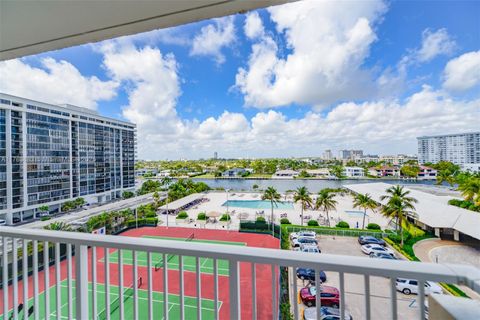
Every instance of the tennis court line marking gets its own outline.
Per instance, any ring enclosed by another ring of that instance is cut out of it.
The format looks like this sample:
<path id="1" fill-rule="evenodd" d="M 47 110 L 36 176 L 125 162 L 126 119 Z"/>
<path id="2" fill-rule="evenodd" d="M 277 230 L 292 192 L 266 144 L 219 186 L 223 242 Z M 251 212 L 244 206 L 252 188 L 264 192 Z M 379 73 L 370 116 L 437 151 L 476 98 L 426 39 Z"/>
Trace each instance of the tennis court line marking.
<path id="1" fill-rule="evenodd" d="M 129 265 L 133 265 L 133 258 L 123 256 L 122 259 L 125 264 L 126 261 Z M 203 264 L 210 259 L 214 259 L 212 258 L 200 257 L 205 260 L 202 263 L 201 267 L 212 270 L 214 269 L 213 267 L 205 266 Z M 137 258 L 137 263 L 141 262 L 145 263 L 145 267 L 148 263 L 148 260 L 141 259 Z M 228 268 L 224 268 L 217 266 L 217 270 L 225 271 L 229 271 L 229 269 Z M 196 265 L 194 264 L 185 264 L 184 262 L 183 266 L 186 267 L 196 267 Z M 108 262 L 118 264 L 118 259 L 114 258 L 111 258 L 112 260 Z M 169 265 L 179 266 L 179 263 L 172 262 L 168 262 Z M 102 262 L 103 264 L 104 262 L 104 258 L 102 258 L 98 260 Z M 113 251 L 118 253 L 118 250 Z M 183 270 L 186 271 L 190 271 L 188 270 Z M 223 261 L 227 261 L 229 260 L 225 260 Z"/>
<path id="2" fill-rule="evenodd" d="M 213 244 L 218 243 L 216 244 L 221 244 L 240 245 L 247 246 L 246 242 L 226 241 L 222 240 L 218 240 L 204 239 L 194 238 L 193 240 L 187 241 L 190 242 L 209 243 Z M 155 239 L 155 238 L 160 240 L 163 239 L 167 240 L 168 239 L 174 239 L 174 241 L 183 241 L 187 242 L 185 238 L 172 237 L 164 236 L 159 236 L 143 235 L 138 238 L 151 238 Z"/>

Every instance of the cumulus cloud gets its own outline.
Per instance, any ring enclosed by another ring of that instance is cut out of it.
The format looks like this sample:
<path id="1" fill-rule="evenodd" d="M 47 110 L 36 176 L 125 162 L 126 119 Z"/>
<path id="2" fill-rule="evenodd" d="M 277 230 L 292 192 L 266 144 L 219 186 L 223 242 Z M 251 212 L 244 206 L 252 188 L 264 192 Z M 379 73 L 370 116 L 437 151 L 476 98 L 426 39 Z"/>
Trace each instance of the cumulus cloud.
<path id="1" fill-rule="evenodd" d="M 421 48 L 416 51 L 415 54 L 416 59 L 420 62 L 427 62 L 440 55 L 448 55 L 452 53 L 456 47 L 456 43 L 449 35 L 446 29 L 443 28 L 436 31 L 432 31 L 429 29 L 425 29 L 422 34 L 422 43 Z"/>
<path id="2" fill-rule="evenodd" d="M 221 50 L 224 48 L 232 44 L 235 40 L 235 34 L 234 17 L 232 16 L 221 18 L 213 19 L 213 23 L 207 25 L 201 28 L 200 32 L 196 34 L 193 40 L 190 55 L 209 56 L 213 57 L 217 64 L 221 64 L 225 62 L 225 57 Z"/>
<path id="3" fill-rule="evenodd" d="M 116 81 L 103 81 L 94 76 L 89 77 L 82 75 L 78 69 L 69 62 L 62 60 L 58 61 L 52 58 L 45 58 L 40 60 L 41 67 L 34 67 L 19 59 L 4 61 L 0 62 L 0 91 L 6 93 L 50 103 L 57 104 L 62 104 L 66 103 L 88 108 L 92 109 L 96 109 L 98 100 L 109 100 L 115 97 L 118 84 Z"/>
<path id="4" fill-rule="evenodd" d="M 480 84 L 480 50 L 475 52 L 470 52 L 453 59 L 448 62 L 444 70 L 444 80 L 443 85 L 446 89 L 454 91 L 464 91 L 472 88 Z"/>
<path id="5" fill-rule="evenodd" d="M 246 16 L 244 27 L 244 31 L 246 36 L 250 39 L 254 39 L 260 37 L 264 35 L 264 29 L 262 21 L 257 11 L 249 12 Z"/>
<path id="6" fill-rule="evenodd" d="M 287 46 L 292 52 L 284 58 L 280 56 L 278 45 L 272 37 L 266 36 L 252 45 L 252 52 L 245 68 L 240 68 L 236 76 L 236 86 L 244 96 L 245 104 L 261 108 L 267 108 L 288 105 L 293 103 L 323 106 L 339 101 L 346 101 L 353 99 L 365 98 L 375 91 L 375 81 L 370 70 L 363 69 L 362 65 L 369 54 L 370 45 L 377 39 L 373 27 L 380 19 L 385 10 L 385 6 L 382 1 L 354 2 L 303 1 L 269 8 L 271 19 L 275 24 L 277 32 L 285 38 Z"/>

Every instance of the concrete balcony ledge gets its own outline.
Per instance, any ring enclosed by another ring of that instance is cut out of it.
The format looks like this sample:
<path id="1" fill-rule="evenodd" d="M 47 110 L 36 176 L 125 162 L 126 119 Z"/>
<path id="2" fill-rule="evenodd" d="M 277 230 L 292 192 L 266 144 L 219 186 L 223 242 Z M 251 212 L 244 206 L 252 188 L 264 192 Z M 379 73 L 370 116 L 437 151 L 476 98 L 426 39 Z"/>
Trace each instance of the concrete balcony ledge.
<path id="1" fill-rule="evenodd" d="M 446 295 L 433 294 L 429 298 L 429 304 L 428 308 L 429 312 L 428 319 L 436 319 L 451 320 L 455 319 L 468 320 L 475 320 L 479 319 L 480 311 L 480 301 L 471 299 Z"/>

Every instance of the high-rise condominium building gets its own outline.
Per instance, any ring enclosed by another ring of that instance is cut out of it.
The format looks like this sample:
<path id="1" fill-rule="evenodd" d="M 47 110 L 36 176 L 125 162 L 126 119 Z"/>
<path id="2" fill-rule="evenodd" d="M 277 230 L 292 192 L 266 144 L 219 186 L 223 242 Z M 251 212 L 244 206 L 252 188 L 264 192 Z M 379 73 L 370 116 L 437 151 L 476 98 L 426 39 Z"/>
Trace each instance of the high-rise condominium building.
<path id="1" fill-rule="evenodd" d="M 332 160 L 333 158 L 333 154 L 331 150 L 330 149 L 326 149 L 328 150 L 325 150 L 322 156 L 323 160 Z"/>
<path id="2" fill-rule="evenodd" d="M 121 196 L 123 190 L 134 190 L 134 173 L 136 138 L 136 128 L 134 124 L 103 117 L 94 111 L 69 105 L 62 106 L 43 103 L 0 93 L 0 218 L 10 223 L 32 218 L 40 206 L 48 206 L 51 213 L 60 211 L 62 203 L 80 197 L 91 203 L 107 201 Z"/>
<path id="3" fill-rule="evenodd" d="M 473 133 L 467 133 L 444 135 L 418 137 L 418 161 L 422 164 L 427 162 L 436 163 L 440 161 L 449 161 L 458 165 L 463 166 L 471 164 L 480 164 L 480 132 L 475 132 Z"/>

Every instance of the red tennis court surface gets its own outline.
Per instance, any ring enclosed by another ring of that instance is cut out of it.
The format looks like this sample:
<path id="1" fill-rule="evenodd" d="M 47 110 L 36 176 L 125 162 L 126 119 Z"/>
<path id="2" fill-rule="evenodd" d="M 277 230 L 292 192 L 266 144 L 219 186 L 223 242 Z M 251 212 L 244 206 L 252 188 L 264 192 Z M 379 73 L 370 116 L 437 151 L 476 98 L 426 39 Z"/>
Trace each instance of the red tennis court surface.
<path id="1" fill-rule="evenodd" d="M 173 227 L 145 227 L 137 229 L 131 229 L 121 234 L 121 236 L 138 237 L 150 236 L 186 239 L 193 233 L 196 241 L 206 240 L 232 242 L 238 242 L 250 247 L 279 248 L 279 240 L 268 235 L 219 230 L 183 228 Z M 270 265 L 264 265 L 258 264 L 256 268 L 257 319 L 272 319 L 272 270 Z M 251 263 L 240 263 L 240 283 L 241 311 L 242 319 L 252 319 L 252 295 Z M 218 298 L 221 303 L 219 313 L 221 319 L 229 319 L 229 276 L 218 274 Z M 209 272 L 201 273 L 201 299 L 214 300 L 213 275 Z M 196 273 L 192 271 L 184 271 L 184 296 L 195 297 L 197 293 L 196 282 Z M 168 274 L 168 294 L 177 296 L 180 292 L 179 281 L 179 271 L 169 267 Z M 104 283 L 104 248 L 97 248 L 97 283 Z M 163 269 L 152 272 L 153 279 L 153 290 L 157 292 L 163 292 Z M 127 263 L 123 265 L 124 277 L 124 286 L 127 287 L 134 283 L 132 265 Z M 110 260 L 110 285 L 114 286 L 118 285 L 118 264 Z M 138 276 L 143 277 L 143 284 L 140 289 L 147 290 L 147 267 L 138 264 Z M 56 282 L 54 265 L 49 268 L 50 287 L 55 286 Z M 61 280 L 65 280 L 67 276 L 67 263 L 65 259 L 61 264 Z M 39 293 L 44 292 L 44 272 L 39 272 Z M 29 298 L 33 297 L 33 278 L 31 275 L 28 279 Z M 186 310 L 185 319 L 196 319 L 196 310 Z M 9 285 L 9 309 L 13 307 L 13 288 Z M 23 300 L 22 296 L 23 284 L 20 280 L 18 286 L 20 304 Z M 154 310 L 155 318 L 161 318 L 160 310 Z M 232 250 L 242 250 L 241 246 L 231 245 Z M 91 268 L 91 248 L 89 254 L 89 269 Z M 99 302 L 98 312 L 105 307 Z M 278 269 L 275 275 L 278 290 Z M 73 256 L 73 275 L 75 275 L 75 265 Z M 115 252 L 114 248 L 109 250 L 109 255 Z M 176 319 L 175 315 L 169 313 L 171 319 Z M 0 306 L 0 315 L 3 311 L 3 306 Z M 44 318 L 42 311 L 39 318 Z M 69 302 L 61 301 L 62 305 Z M 56 310 L 53 305 L 51 311 Z M 92 273 L 90 269 L 89 272 L 90 278 Z M 188 312 L 195 313 L 189 316 Z"/>

